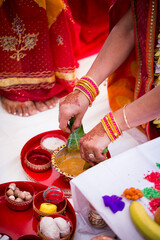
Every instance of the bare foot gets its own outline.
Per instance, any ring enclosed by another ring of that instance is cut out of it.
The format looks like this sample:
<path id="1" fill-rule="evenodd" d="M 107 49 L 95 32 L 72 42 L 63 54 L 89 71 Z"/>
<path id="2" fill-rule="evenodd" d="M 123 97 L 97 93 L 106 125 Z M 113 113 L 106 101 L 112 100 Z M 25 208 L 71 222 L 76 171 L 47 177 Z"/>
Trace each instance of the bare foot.
<path id="1" fill-rule="evenodd" d="M 49 109 L 55 107 L 58 101 L 58 98 L 56 97 L 54 97 L 44 102 L 38 102 L 28 101 L 22 102 L 16 101 L 12 101 L 4 97 L 1 97 L 2 106 L 5 108 L 7 112 L 11 114 L 25 117 L 34 115 L 35 114 L 39 111 L 41 112 Z"/>
<path id="2" fill-rule="evenodd" d="M 47 100 L 43 102 L 35 102 L 35 105 L 38 111 L 42 112 L 48 109 L 54 108 L 56 105 L 58 101 L 58 97 L 54 97 L 52 98 Z"/>

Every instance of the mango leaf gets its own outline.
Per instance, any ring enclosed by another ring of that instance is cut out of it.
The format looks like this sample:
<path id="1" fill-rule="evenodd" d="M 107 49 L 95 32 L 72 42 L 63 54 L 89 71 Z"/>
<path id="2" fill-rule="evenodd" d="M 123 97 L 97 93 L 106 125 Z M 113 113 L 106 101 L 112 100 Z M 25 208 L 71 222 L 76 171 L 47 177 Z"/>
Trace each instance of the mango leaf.
<path id="1" fill-rule="evenodd" d="M 72 133 L 69 136 L 67 143 L 67 147 L 69 152 L 71 151 L 75 151 L 80 149 L 79 140 L 80 142 L 81 137 L 83 137 L 85 133 L 84 132 L 83 126 L 81 123 L 81 126 Z M 70 119 L 69 124 L 70 129 L 71 129 L 75 119 L 74 117 Z"/>

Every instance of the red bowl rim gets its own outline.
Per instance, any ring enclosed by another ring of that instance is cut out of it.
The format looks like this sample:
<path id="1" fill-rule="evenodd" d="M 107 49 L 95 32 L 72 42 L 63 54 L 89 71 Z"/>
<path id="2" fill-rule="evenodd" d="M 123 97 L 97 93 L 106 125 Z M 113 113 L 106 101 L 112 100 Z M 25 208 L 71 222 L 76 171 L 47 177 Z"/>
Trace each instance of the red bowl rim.
<path id="1" fill-rule="evenodd" d="M 27 154 L 26 152 L 24 159 L 26 160 L 24 161 L 27 166 L 28 167 L 32 170 L 36 172 L 39 172 L 44 170 L 48 170 L 50 168 L 51 164 L 51 153 L 44 149 L 32 149 L 28 151 L 27 150 Z M 31 157 L 33 152 L 33 154 L 36 153 L 44 153 L 48 162 L 44 164 L 35 164 L 31 162 L 30 161 L 28 158 L 29 157 Z M 32 154 L 29 156 L 27 155 Z"/>
<path id="2" fill-rule="evenodd" d="M 45 191 L 41 191 L 39 192 L 34 196 L 33 201 L 33 208 L 35 212 L 36 210 L 36 214 L 37 213 L 41 216 L 46 216 L 51 215 L 49 212 L 47 215 L 47 213 L 40 211 L 37 207 L 35 202 L 36 198 L 40 195 L 42 195 L 43 198 L 43 192 Z M 52 215 L 59 214 L 65 211 L 65 210 L 67 206 L 67 202 L 68 202 L 67 198 L 64 198 L 64 199 L 61 203 L 65 202 L 64 203 L 64 207 L 57 212 L 52 214 Z M 44 202 L 48 202 L 46 201 L 44 200 Z"/>

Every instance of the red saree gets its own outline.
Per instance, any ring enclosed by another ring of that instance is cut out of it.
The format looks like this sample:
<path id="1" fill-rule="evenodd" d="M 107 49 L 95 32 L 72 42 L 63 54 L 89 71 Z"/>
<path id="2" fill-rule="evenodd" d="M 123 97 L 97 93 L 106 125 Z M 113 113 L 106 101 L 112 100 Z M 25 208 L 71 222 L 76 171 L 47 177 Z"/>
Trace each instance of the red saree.
<path id="1" fill-rule="evenodd" d="M 18 0 L 0 0 L 0 60 L 0 95 L 15 101 L 24 101 L 28 100 L 39 101 L 43 101 L 57 95 L 72 91 L 76 77 L 75 70 L 77 64 L 74 55 L 72 46 L 74 37 L 74 22 L 67 2 L 59 0 L 50 1 L 44 0 L 32 0 L 28 1 Z"/>
<path id="2" fill-rule="evenodd" d="M 153 88 L 154 76 L 154 53 L 155 45 L 156 31 L 159 25 L 158 15 L 159 13 L 158 9 L 160 4 L 160 1 L 152 0 L 151 1 L 147 0 L 142 1 L 138 0 L 136 1 L 131 1 L 131 5 L 133 14 L 134 27 L 135 33 L 135 49 L 130 55 L 123 65 L 117 69 L 109 78 L 108 83 L 108 94 L 111 108 L 114 111 L 120 108 L 138 98 L 149 91 Z M 150 122 L 143 126 L 147 135 L 149 139 L 152 139 L 160 136 L 160 132 L 155 126 L 152 122 Z M 111 20 L 115 20 L 118 5 L 122 1 L 117 1 L 110 13 L 111 25 L 112 27 L 116 23 Z"/>

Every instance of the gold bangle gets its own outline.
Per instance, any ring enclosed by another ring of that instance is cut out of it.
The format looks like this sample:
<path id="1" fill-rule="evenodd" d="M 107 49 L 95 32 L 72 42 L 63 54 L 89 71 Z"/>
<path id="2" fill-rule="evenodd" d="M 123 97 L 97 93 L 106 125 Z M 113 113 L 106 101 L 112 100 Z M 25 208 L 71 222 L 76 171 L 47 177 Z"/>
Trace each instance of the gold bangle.
<path id="1" fill-rule="evenodd" d="M 128 122 L 127 119 L 126 114 L 126 110 L 125 112 L 126 108 L 126 104 L 123 108 L 123 114 L 125 122 L 129 130 L 131 127 Z"/>

